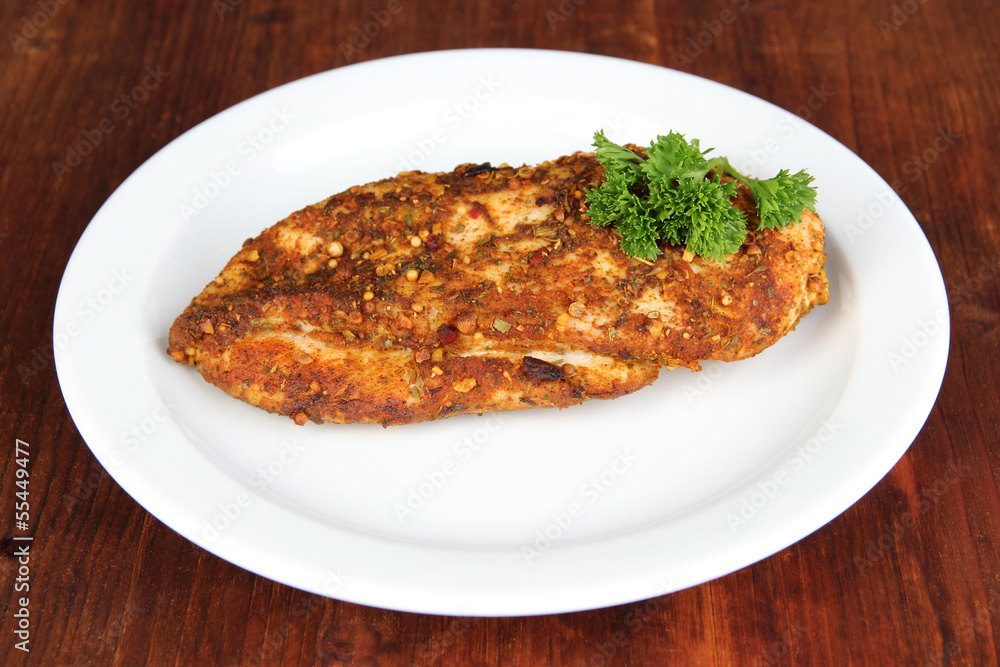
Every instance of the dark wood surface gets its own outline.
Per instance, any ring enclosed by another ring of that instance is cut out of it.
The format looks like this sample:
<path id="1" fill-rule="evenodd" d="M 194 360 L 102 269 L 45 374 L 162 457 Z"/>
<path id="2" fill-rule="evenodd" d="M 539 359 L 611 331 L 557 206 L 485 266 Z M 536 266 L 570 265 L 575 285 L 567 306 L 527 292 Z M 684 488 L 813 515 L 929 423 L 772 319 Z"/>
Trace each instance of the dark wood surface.
<path id="1" fill-rule="evenodd" d="M 997 664 L 1000 629 L 1000 461 L 998 451 L 1000 190 L 996 185 L 1000 138 L 1000 10 L 992 0 L 853 0 L 849 2 L 521 0 L 517 3 L 401 0 L 391 19 L 362 49 L 343 48 L 388 2 L 269 2 L 262 0 L 87 2 L 79 0 L 11 0 L 0 4 L 0 324 L 3 345 L 0 410 L 3 456 L 0 509 L 3 664 L 75 665 L 210 664 L 325 665 L 666 665 Z M 536 47 L 604 54 L 677 68 L 736 87 L 804 116 L 858 154 L 899 191 L 926 233 L 951 294 L 952 341 L 948 368 L 937 405 L 906 455 L 873 491 L 827 526 L 771 558 L 712 582 L 651 601 L 580 613 L 525 618 L 469 619 L 391 612 L 306 594 L 241 570 L 186 541 L 143 510 L 97 464 L 66 411 L 52 362 L 52 310 L 63 268 L 90 219 L 118 185 L 158 149 L 212 114 L 281 83 L 358 61 L 414 52 L 463 47 Z M 31 523 L 30 594 L 16 592 L 15 442 L 18 438 L 30 444 Z M 15 649 L 18 598 L 30 595 L 30 654 Z M 75 166 L 67 150 L 106 120 L 99 144 Z M 145 100 L 124 99 L 150 72 L 159 72 Z M 827 99 L 809 110 L 809 96 L 818 89 Z"/>

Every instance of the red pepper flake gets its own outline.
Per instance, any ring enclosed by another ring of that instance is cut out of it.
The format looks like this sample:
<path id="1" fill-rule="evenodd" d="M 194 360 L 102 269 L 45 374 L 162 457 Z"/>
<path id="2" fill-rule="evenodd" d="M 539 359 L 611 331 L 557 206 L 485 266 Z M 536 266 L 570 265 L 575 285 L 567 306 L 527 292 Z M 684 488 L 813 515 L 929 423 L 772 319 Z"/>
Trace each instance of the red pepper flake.
<path id="1" fill-rule="evenodd" d="M 537 265 L 541 263 L 545 258 L 545 254 L 543 250 L 539 249 L 533 253 L 528 257 L 528 260 L 531 265 Z"/>
<path id="2" fill-rule="evenodd" d="M 438 248 L 438 237 L 433 234 L 429 234 L 425 240 L 425 244 L 430 251 L 436 251 Z"/>
<path id="3" fill-rule="evenodd" d="M 470 218 L 477 218 L 486 212 L 484 207 L 479 203 L 475 202 L 470 210 L 468 214 Z"/>
<path id="4" fill-rule="evenodd" d="M 441 343 L 445 345 L 451 344 L 457 340 L 458 336 L 457 330 L 449 325 L 446 324 L 439 327 L 438 332 L 438 337 Z"/>

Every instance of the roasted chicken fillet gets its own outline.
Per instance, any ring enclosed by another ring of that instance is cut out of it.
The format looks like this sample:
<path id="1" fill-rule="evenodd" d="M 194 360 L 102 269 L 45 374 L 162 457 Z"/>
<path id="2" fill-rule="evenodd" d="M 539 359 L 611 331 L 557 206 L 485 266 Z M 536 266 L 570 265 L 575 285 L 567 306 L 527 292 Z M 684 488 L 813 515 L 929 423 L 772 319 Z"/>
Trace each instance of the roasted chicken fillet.
<path id="1" fill-rule="evenodd" d="M 467 413 L 573 405 L 591 398 L 616 398 L 651 384 L 662 367 L 699 369 L 699 360 L 738 360 L 758 354 L 794 328 L 801 317 L 828 298 L 822 221 L 807 209 L 799 222 L 782 229 L 751 231 L 741 249 L 721 263 L 684 256 L 682 249 L 668 246 L 654 263 L 630 258 L 621 251 L 617 231 L 588 224 L 584 192 L 603 177 L 594 154 L 578 153 L 532 167 L 463 165 L 448 173 L 410 172 L 343 192 L 299 211 L 250 240 L 175 321 L 169 333 L 169 353 L 180 363 L 194 365 L 206 380 L 252 405 L 305 422 L 406 424 Z M 735 201 L 758 229 L 754 203 L 744 187 Z"/>

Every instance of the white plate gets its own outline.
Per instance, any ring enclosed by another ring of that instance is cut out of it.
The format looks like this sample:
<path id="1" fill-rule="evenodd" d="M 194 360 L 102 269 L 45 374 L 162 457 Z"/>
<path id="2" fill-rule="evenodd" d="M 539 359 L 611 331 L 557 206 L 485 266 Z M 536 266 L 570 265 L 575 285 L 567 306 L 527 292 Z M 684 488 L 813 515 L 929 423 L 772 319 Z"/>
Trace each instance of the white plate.
<path id="1" fill-rule="evenodd" d="M 903 454 L 925 421 L 941 385 L 949 341 L 948 305 L 938 265 L 914 218 L 883 180 L 845 147 L 791 113 L 728 87 L 663 68 L 599 56 L 527 50 L 476 50 L 412 55 L 346 67 L 299 80 L 245 101 L 190 130 L 147 161 L 108 199 L 80 240 L 62 280 L 54 320 L 58 376 L 75 424 L 99 461 L 134 499 L 181 535 L 234 564 L 301 589 L 378 607 L 443 614 L 522 615 L 588 609 L 643 599 L 717 578 L 777 552 L 832 520 L 874 486 Z M 819 186 L 818 210 L 827 224 L 831 302 L 806 317 L 797 330 L 751 361 L 664 373 L 653 386 L 626 398 L 566 409 L 462 417 L 406 427 L 296 425 L 230 398 L 164 354 L 169 324 L 247 239 L 299 208 L 353 185 L 395 175 L 400 169 L 449 170 L 462 162 L 533 163 L 586 148 L 598 127 L 618 141 L 646 142 L 672 128 L 699 139 L 758 176 L 808 167 Z"/>

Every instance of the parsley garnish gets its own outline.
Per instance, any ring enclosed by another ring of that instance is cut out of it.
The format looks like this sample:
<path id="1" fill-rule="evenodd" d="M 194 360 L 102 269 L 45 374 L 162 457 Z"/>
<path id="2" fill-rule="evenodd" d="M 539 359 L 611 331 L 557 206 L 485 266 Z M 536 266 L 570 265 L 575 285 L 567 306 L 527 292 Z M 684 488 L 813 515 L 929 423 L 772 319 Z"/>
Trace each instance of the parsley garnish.
<path id="1" fill-rule="evenodd" d="M 791 175 L 785 169 L 767 181 L 749 178 L 736 171 L 725 157 L 706 158 L 697 139 L 689 141 L 676 131 L 657 138 L 646 151 L 646 158 L 609 140 L 601 130 L 595 134 L 596 157 L 605 168 L 605 181 L 587 192 L 588 216 L 592 224 L 603 226 L 613 224 L 621 234 L 621 247 L 627 255 L 653 261 L 660 253 L 659 240 L 685 247 L 693 254 L 719 261 L 740 248 L 746 235 L 747 215 L 731 204 L 741 183 L 749 189 L 756 202 L 761 228 L 779 229 L 799 220 L 804 208 L 814 210 L 816 191 L 810 184 L 815 179 L 803 170 Z M 722 181 L 724 172 L 736 180 Z"/>

